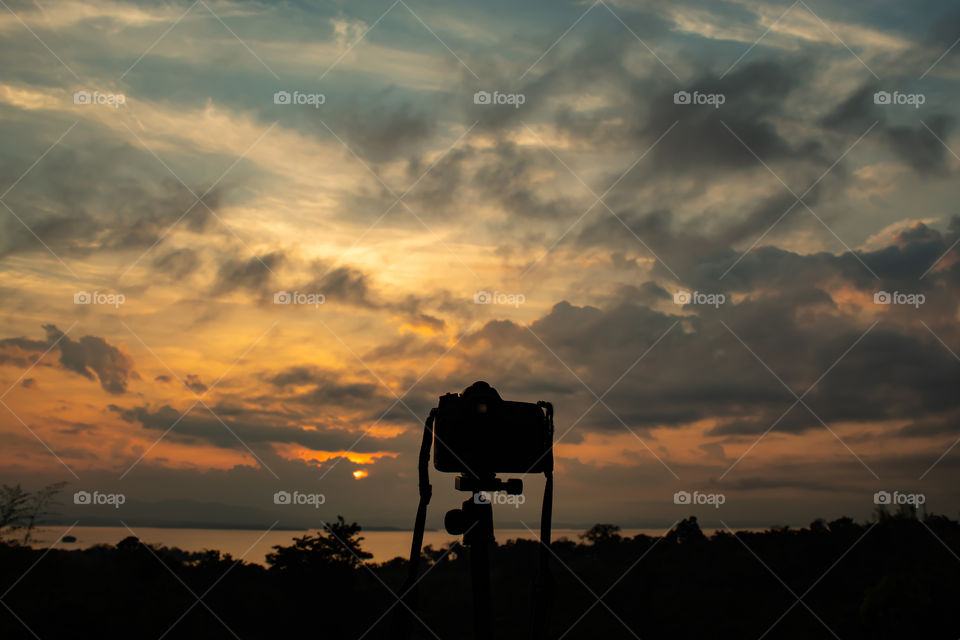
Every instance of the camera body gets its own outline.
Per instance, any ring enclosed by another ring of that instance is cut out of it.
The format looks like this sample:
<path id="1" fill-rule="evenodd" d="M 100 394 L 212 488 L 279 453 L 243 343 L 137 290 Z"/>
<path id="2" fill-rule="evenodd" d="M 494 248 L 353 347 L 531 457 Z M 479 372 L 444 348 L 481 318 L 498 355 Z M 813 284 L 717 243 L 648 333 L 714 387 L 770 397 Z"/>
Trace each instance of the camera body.
<path id="1" fill-rule="evenodd" d="M 460 394 L 450 393 L 440 396 L 434 427 L 434 466 L 438 471 L 482 477 L 500 473 L 519 474 L 544 472 L 553 470 L 552 425 L 545 403 L 538 404 L 503 400 L 494 388 L 485 382 L 476 382 Z"/>

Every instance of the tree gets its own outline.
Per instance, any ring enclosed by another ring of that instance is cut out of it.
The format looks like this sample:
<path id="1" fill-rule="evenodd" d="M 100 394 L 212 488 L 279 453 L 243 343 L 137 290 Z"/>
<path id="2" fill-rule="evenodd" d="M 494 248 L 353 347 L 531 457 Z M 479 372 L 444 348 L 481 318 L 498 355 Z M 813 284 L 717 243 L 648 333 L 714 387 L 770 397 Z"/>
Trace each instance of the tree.
<path id="1" fill-rule="evenodd" d="M 23 518 L 25 531 L 22 544 L 26 545 L 30 544 L 32 531 L 36 525 L 41 523 L 42 519 L 49 513 L 48 508 L 55 503 L 56 497 L 68 483 L 66 482 L 58 482 L 46 486 L 35 493 L 31 494 L 27 502 Z"/>
<path id="2" fill-rule="evenodd" d="M 24 517 L 27 512 L 31 495 L 18 484 L 14 486 L 4 485 L 0 491 L 0 540 L 5 530 L 9 533 L 22 527 Z"/>
<path id="3" fill-rule="evenodd" d="M 676 539 L 680 544 L 694 544 L 708 541 L 700 528 L 696 517 L 692 516 L 680 521 L 675 528 L 677 534 Z"/>
<path id="4" fill-rule="evenodd" d="M 4 485 L 0 491 L 0 540 L 4 532 L 12 533 L 21 529 L 25 530 L 22 541 L 23 545 L 28 545 L 32 537 L 32 533 L 35 528 L 49 512 L 49 508 L 54 502 L 55 497 L 68 483 L 59 482 L 46 486 L 34 493 L 24 490 L 19 483 L 14 486 Z"/>
<path id="5" fill-rule="evenodd" d="M 314 568 L 322 566 L 355 569 L 362 565 L 364 560 L 371 559 L 373 555 L 361 549 L 360 543 L 364 539 L 358 535 L 363 528 L 355 522 L 347 524 L 342 516 L 338 516 L 337 522 L 324 524 L 322 529 L 315 535 L 308 534 L 294 539 L 294 544 L 286 547 L 279 545 L 273 547 L 275 553 L 267 554 L 266 559 L 271 568 L 283 571 Z"/>
<path id="6" fill-rule="evenodd" d="M 618 525 L 597 523 L 583 534 L 580 534 L 580 538 L 596 546 L 620 542 L 622 537 L 619 534 L 620 528 Z"/>

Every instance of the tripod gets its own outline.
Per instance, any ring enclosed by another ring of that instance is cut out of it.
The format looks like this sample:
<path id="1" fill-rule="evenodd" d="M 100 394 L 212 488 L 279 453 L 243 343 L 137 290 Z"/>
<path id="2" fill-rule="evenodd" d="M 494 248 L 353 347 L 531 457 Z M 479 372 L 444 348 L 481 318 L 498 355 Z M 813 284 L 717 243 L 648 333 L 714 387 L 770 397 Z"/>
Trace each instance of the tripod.
<path id="1" fill-rule="evenodd" d="M 464 501 L 461 508 L 449 511 L 445 517 L 445 527 L 452 535 L 463 535 L 463 543 L 470 548 L 475 632 L 475 640 L 489 640 L 493 637 L 489 571 L 489 547 L 495 542 L 492 512 L 492 506 L 483 493 L 490 491 L 504 491 L 512 495 L 521 494 L 523 486 L 520 479 L 499 480 L 493 472 L 481 476 L 461 475 L 456 478 L 455 489 L 472 493 L 470 499 Z M 399 640 L 409 636 L 409 618 L 405 612 L 415 612 L 418 600 L 418 575 L 428 505 L 432 496 L 432 486 L 429 479 L 430 452 L 433 441 L 433 428 L 437 413 L 434 407 L 425 422 L 418 462 L 419 488 L 419 500 L 411 546 L 408 575 L 399 597 L 406 611 L 398 610 L 394 620 L 393 636 Z M 534 587 L 530 634 L 535 640 L 544 639 L 553 595 L 553 583 L 549 568 L 553 489 L 553 467 L 551 454 L 549 469 L 544 471 L 545 481 L 540 527 L 540 568 Z M 546 410 L 551 442 L 553 435 L 553 407 L 549 402 L 537 403 Z"/>
<path id="2" fill-rule="evenodd" d="M 472 493 L 472 497 L 464 501 L 461 508 L 448 511 L 444 519 L 446 531 L 452 535 L 463 535 L 463 545 L 470 548 L 471 574 L 473 597 L 475 640 L 490 640 L 492 636 L 492 612 L 489 573 L 489 546 L 495 542 L 492 512 L 492 506 L 485 493 L 505 490 L 510 495 L 521 495 L 523 486 L 520 479 L 501 480 L 491 474 L 481 477 L 462 475 L 455 479 L 455 489 Z"/>

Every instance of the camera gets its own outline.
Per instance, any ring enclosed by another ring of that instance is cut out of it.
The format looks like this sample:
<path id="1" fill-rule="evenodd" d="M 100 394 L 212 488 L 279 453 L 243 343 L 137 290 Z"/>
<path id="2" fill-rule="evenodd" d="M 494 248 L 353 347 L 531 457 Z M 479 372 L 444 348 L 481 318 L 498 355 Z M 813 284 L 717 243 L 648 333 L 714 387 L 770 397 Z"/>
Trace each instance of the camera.
<path id="1" fill-rule="evenodd" d="M 486 382 L 478 381 L 459 394 L 451 392 L 440 397 L 434 427 L 434 466 L 439 472 L 460 473 L 478 477 L 501 473 L 539 473 L 553 470 L 551 409 L 546 403 L 530 403 L 503 400 L 497 391 Z"/>

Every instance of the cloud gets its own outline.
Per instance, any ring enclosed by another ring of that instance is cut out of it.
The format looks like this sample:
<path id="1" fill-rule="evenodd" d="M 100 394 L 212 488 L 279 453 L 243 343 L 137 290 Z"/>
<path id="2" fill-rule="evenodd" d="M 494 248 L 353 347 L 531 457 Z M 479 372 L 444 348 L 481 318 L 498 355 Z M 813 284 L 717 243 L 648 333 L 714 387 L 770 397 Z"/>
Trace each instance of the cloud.
<path id="1" fill-rule="evenodd" d="M 894 237 L 896 244 L 861 255 L 882 277 L 875 281 L 851 255 L 802 255 L 773 248 L 755 249 L 720 289 L 705 289 L 726 294 L 727 302 L 720 308 L 690 305 L 681 310 L 658 284 L 621 288 L 604 308 L 561 302 L 526 327 L 513 321 L 491 321 L 462 341 L 479 359 L 464 370 L 498 367 L 507 385 L 517 385 L 522 377 L 563 382 L 567 393 L 576 396 L 574 415 L 592 405 L 593 396 L 577 380 L 599 395 L 616 382 L 604 402 L 631 427 L 650 429 L 658 427 L 680 428 L 702 420 L 717 420 L 708 436 L 759 434 L 776 423 L 775 431 L 797 433 L 823 428 L 819 421 L 862 423 L 930 418 L 957 411 L 960 405 L 948 382 L 958 369 L 952 354 L 922 325 L 921 319 L 950 345 L 956 338 L 954 293 L 957 289 L 956 266 L 916 280 L 956 240 L 958 231 L 942 233 L 920 224 L 909 224 Z M 872 295 L 878 290 L 923 292 L 928 302 L 920 309 L 877 308 Z M 592 412 L 581 428 L 618 430 L 623 427 L 613 415 Z M 794 399 L 778 378 L 799 395 L 816 382 L 805 401 L 816 415 L 799 406 L 781 418 Z M 695 284 L 716 286 L 715 275 Z M 882 322 L 867 333 L 875 319 Z"/>
<path id="2" fill-rule="evenodd" d="M 216 295 L 226 294 L 238 290 L 262 294 L 267 293 L 273 274 L 273 270 L 285 261 L 285 255 L 278 251 L 259 256 L 255 256 L 245 259 L 230 258 L 223 263 L 218 270 L 211 292 Z"/>
<path id="3" fill-rule="evenodd" d="M 139 378 L 132 358 L 124 351 L 112 345 L 102 337 L 89 335 L 74 341 L 52 324 L 47 324 L 42 326 L 46 333 L 46 340 L 42 341 L 23 338 L 9 338 L 0 340 L 0 363 L 7 362 L 20 365 L 33 361 L 56 344 L 60 352 L 60 366 L 91 380 L 98 380 L 104 390 L 112 394 L 122 394 L 126 392 L 129 380 Z"/>
<path id="4" fill-rule="evenodd" d="M 0 247 L 0 257 L 30 251 L 43 251 L 44 247 L 36 241 L 36 236 L 60 256 L 88 256 L 97 252 L 143 251 L 160 242 L 174 223 L 180 223 L 185 230 L 197 233 L 210 231 L 214 213 L 222 206 L 223 189 L 215 186 L 197 205 L 194 193 L 201 194 L 207 190 L 195 185 L 192 193 L 173 177 L 156 174 L 156 160 L 146 151 L 108 139 L 104 141 L 89 124 L 83 124 L 70 134 L 88 142 L 72 146 L 58 145 L 9 194 L 6 201 L 30 230 L 9 214 L 0 220 L 4 232 Z M 33 132 L 35 139 L 24 143 L 24 158 L 0 165 L 0 174 L 7 184 L 13 184 L 43 149 L 31 156 L 29 150 L 45 137 L 32 126 L 15 134 L 21 139 Z"/>
<path id="5" fill-rule="evenodd" d="M 316 451 L 325 452 L 352 451 L 359 453 L 375 453 L 392 450 L 398 438 L 369 433 L 361 439 L 362 432 L 328 427 L 321 429 L 306 429 L 289 421 L 281 421 L 275 416 L 260 411 L 215 406 L 210 409 L 194 409 L 181 418 L 181 412 L 168 405 L 164 405 L 154 408 L 144 405 L 126 409 L 112 407 L 126 422 L 139 424 L 146 430 L 162 433 L 170 430 L 167 436 L 171 440 L 189 443 L 207 443 L 227 449 L 245 449 L 244 444 L 257 449 L 265 445 L 294 444 Z"/>

